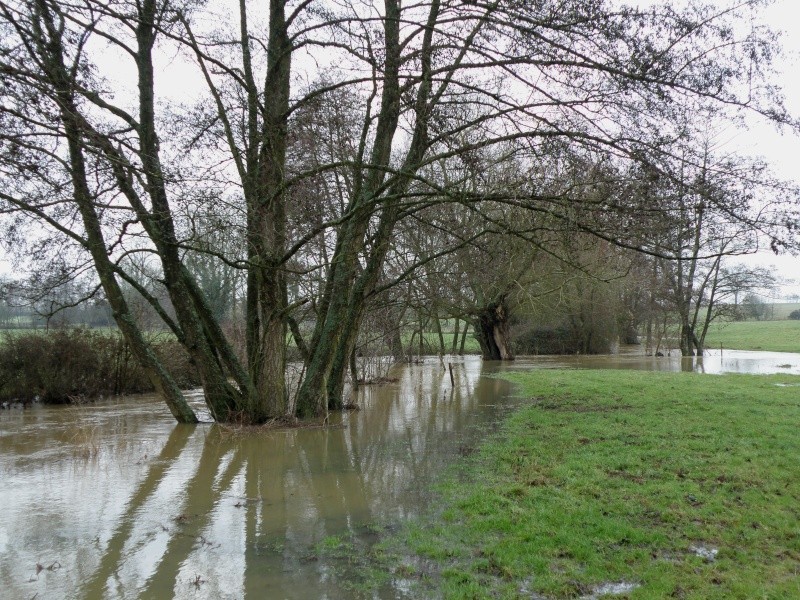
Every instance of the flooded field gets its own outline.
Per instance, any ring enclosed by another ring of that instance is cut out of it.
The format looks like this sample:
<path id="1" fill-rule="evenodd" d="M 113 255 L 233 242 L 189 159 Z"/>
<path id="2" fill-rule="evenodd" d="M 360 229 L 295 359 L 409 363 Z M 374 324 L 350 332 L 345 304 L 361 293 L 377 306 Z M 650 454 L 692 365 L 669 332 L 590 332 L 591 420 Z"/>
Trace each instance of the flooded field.
<path id="1" fill-rule="evenodd" d="M 4 598 L 344 598 L 352 595 L 341 561 L 326 561 L 316 550 L 332 536 L 347 535 L 369 544 L 379 534 L 429 506 L 428 488 L 446 464 L 486 432 L 506 408 L 507 385 L 502 381 L 481 377 L 483 366 L 479 358 L 468 358 L 454 365 L 455 387 L 437 359 L 422 365 L 406 365 L 396 369 L 397 384 L 364 387 L 358 401 L 363 410 L 332 416 L 328 427 L 275 431 L 235 431 L 214 425 L 178 426 L 158 399 L 145 396 L 117 399 L 80 407 L 35 407 L 0 411 L 0 582 Z M 386 590 L 386 597 L 397 597 L 401 590 Z"/>
<path id="2" fill-rule="evenodd" d="M 800 374 L 800 355 L 725 351 L 702 359 L 652 358 L 626 353 L 610 357 L 527 357 L 510 364 L 484 363 L 477 357 L 453 359 L 454 386 L 444 363 L 433 357 L 422 364 L 394 367 L 395 384 L 363 387 L 357 400 L 362 410 L 333 415 L 327 427 L 272 431 L 234 430 L 213 425 L 177 426 L 160 400 L 145 396 L 113 399 L 78 407 L 40 407 L 0 410 L 0 587 L 3 598 L 346 598 L 355 596 L 347 556 L 329 557 L 320 549 L 338 536 L 355 541 L 349 552 L 355 557 L 385 532 L 431 507 L 430 489 L 447 465 L 469 451 L 520 400 L 511 398 L 508 385 L 488 376 L 500 369 L 556 368 L 618 368 Z M 389 584 L 378 597 L 404 598 L 403 581 Z"/>
<path id="3" fill-rule="evenodd" d="M 523 357 L 515 361 L 515 367 L 524 369 L 535 368 L 625 369 L 630 370 L 696 372 L 710 374 L 738 373 L 749 374 L 785 374 L 800 375 L 800 354 L 776 352 L 728 350 L 715 349 L 707 350 L 703 357 L 681 357 L 679 352 L 673 351 L 670 356 L 645 356 L 639 346 L 628 346 L 615 355 L 578 355 Z"/>

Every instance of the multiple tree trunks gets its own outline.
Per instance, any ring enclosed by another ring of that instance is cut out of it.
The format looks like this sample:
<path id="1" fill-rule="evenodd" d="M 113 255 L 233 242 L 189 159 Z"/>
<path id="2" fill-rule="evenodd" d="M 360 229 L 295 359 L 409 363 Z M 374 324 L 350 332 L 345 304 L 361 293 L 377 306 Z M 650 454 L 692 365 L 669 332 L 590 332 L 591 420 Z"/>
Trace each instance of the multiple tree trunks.
<path id="1" fill-rule="evenodd" d="M 679 344 L 682 356 L 702 356 L 704 352 L 704 348 L 702 342 L 697 336 L 694 328 L 689 324 L 685 324 L 681 325 L 680 340 Z"/>
<path id="2" fill-rule="evenodd" d="M 282 417 L 320 418 L 341 407 L 346 372 L 352 369 L 359 332 L 379 293 L 420 273 L 434 274 L 435 261 L 476 246 L 487 236 L 515 238 L 524 253 L 562 235 L 589 234 L 623 247 L 665 256 L 666 242 L 653 243 L 647 226 L 627 227 L 662 201 L 678 223 L 698 223 L 677 235 L 675 259 L 691 266 L 675 273 L 683 320 L 682 351 L 701 351 L 707 324 L 700 323 L 692 296 L 714 288 L 720 267 L 696 290 L 692 283 L 708 237 L 702 224 L 709 214 L 738 214 L 753 227 L 743 206 L 752 195 L 748 189 L 737 197 L 706 177 L 705 159 L 688 143 L 676 148 L 669 140 L 691 137 L 698 103 L 751 107 L 780 121 L 789 121 L 771 89 L 749 79 L 769 70 L 749 51 L 738 57 L 728 49 L 759 47 L 760 28 L 731 26 L 737 14 L 701 7 L 618 10 L 603 2 L 470 2 L 435 0 L 415 4 L 388 0 L 374 4 L 270 1 L 265 5 L 238 0 L 238 27 L 217 23 L 205 5 L 161 0 L 90 0 L 72 5 L 58 0 L 0 2 L 4 24 L 0 50 L 0 148 L 3 160 L 0 210 L 46 226 L 53 239 L 69 245 L 74 273 L 91 264 L 120 330 L 178 422 L 198 419 L 148 344 L 129 302 L 129 285 L 185 347 L 201 379 L 208 407 L 215 420 L 260 423 Z M 511 303 L 506 296 L 532 262 L 504 255 L 508 247 L 492 247 L 485 271 L 517 272 L 514 285 L 452 285 L 452 294 L 473 292 L 472 310 L 448 311 L 469 316 L 485 359 L 513 360 L 509 326 Z M 238 349 L 223 328 L 216 296 L 189 267 L 193 254 L 231 269 L 241 276 L 245 350 Z M 192 58 L 207 94 L 189 109 L 157 97 L 155 58 L 163 51 Z M 210 243 L 196 232 L 198 205 L 230 225 L 240 243 L 234 250 Z M 99 54 L 108 47 L 137 76 L 133 93 L 111 93 Z M 294 403 L 287 391 L 287 338 L 291 330 L 305 366 Z M 402 247 L 397 230 L 426 227 L 431 246 Z M 407 305 L 386 319 L 391 354 L 402 355 L 399 325 Z M 159 298 L 135 278 L 134 257 L 152 262 L 148 282 L 162 293 Z M 387 260 L 416 253 L 414 259 L 387 275 Z M 449 297 L 430 299 L 432 318 L 448 310 Z M 637 169 L 654 173 L 646 190 L 637 195 Z M 467 327 L 457 323 L 452 349 L 463 351 Z M 436 207 L 456 207 L 439 223 L 428 212 Z M 303 133 L 303 118 L 324 123 L 316 133 Z M 434 320 L 441 353 L 447 351 L 439 322 Z M 292 62 L 295 52 L 308 53 L 312 60 Z M 747 38 L 733 41 L 731 32 L 751 31 Z M 656 181 L 674 182 L 658 196 Z M 306 341 L 302 325 L 315 324 Z"/>

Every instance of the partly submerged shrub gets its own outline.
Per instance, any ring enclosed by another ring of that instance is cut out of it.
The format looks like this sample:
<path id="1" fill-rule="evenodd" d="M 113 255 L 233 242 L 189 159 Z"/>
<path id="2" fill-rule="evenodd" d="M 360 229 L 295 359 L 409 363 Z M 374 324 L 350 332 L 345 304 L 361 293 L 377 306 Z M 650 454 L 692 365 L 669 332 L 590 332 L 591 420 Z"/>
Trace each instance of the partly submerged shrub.
<path id="1" fill-rule="evenodd" d="M 0 399 L 27 402 L 37 398 L 47 403 L 63 403 L 110 394 L 120 394 L 152 391 L 152 386 L 130 352 L 130 348 L 119 335 L 80 328 L 68 328 L 6 336 L 0 344 Z M 190 387 L 197 384 L 198 378 L 185 352 L 175 340 L 165 339 L 153 344 L 154 349 L 181 387 Z"/>
<path id="2" fill-rule="evenodd" d="M 518 327 L 513 336 L 514 353 L 521 355 L 527 354 L 535 355 L 594 354 L 609 353 L 612 343 L 612 338 L 607 331 L 598 331 L 592 328 L 580 328 L 563 325 L 555 327 Z"/>

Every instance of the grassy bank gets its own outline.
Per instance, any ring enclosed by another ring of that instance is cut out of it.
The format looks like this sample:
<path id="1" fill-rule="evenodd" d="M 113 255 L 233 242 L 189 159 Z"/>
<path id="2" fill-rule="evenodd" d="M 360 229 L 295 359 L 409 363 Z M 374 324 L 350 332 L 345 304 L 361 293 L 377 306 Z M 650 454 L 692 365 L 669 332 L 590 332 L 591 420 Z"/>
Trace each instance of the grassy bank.
<path id="1" fill-rule="evenodd" d="M 440 345 L 440 340 L 438 334 L 433 331 L 424 331 L 423 355 L 435 355 L 439 353 Z M 405 330 L 401 336 L 405 352 L 414 355 L 419 354 L 419 339 L 416 332 Z M 470 330 L 465 341 L 464 348 L 464 354 L 480 354 L 480 347 L 474 333 Z M 452 350 L 454 334 L 454 331 L 443 331 L 444 347 L 444 354 L 450 354 Z M 456 345 L 457 349 L 460 349 L 460 341 L 461 335 L 459 332 L 459 339 Z"/>
<path id="2" fill-rule="evenodd" d="M 785 320 L 781 321 L 747 321 L 724 323 L 713 323 L 705 341 L 707 348 L 717 348 L 721 346 L 728 349 L 777 351 L 782 352 L 800 352 L 800 321 L 794 320 Z"/>
<path id="3" fill-rule="evenodd" d="M 797 433 L 800 411 L 799 382 L 790 377 L 716 376 L 609 371 L 541 371 L 510 375 L 528 401 L 481 450 L 464 459 L 465 464 L 440 487 L 442 511 L 384 545 L 385 565 L 394 577 L 417 582 L 420 597 L 473 598 L 597 598 L 614 589 L 624 598 L 800 598 L 800 437 Z"/>
<path id="4" fill-rule="evenodd" d="M 767 303 L 765 312 L 768 316 L 768 318 L 777 320 L 788 319 L 789 315 L 792 311 L 800 309 L 800 303 L 794 302 L 781 302 L 777 303 Z"/>

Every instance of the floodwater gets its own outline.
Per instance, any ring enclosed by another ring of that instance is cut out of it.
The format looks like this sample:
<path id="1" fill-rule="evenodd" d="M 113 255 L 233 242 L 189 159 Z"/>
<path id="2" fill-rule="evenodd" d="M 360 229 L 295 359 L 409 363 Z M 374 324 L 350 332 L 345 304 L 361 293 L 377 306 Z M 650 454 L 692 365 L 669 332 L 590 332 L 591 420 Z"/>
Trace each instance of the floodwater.
<path id="1" fill-rule="evenodd" d="M 396 368 L 397 383 L 362 387 L 361 410 L 332 415 L 329 427 L 272 431 L 233 431 L 211 424 L 177 427 L 161 401 L 145 396 L 122 398 L 79 407 L 37 407 L 0 411 L 0 595 L 3 599 L 120 598 L 347 598 L 356 595 L 348 584 L 348 559 L 327 557 L 320 549 L 336 535 L 356 544 L 351 551 L 360 553 L 384 531 L 388 531 L 430 506 L 429 490 L 446 465 L 465 452 L 509 409 L 507 383 L 480 376 L 485 367 L 477 357 L 453 360 L 454 384 L 438 359 Z M 379 595 L 388 598 L 404 596 L 400 582 Z"/>
<path id="2" fill-rule="evenodd" d="M 431 508 L 430 488 L 445 467 L 470 450 L 516 404 L 505 381 L 483 376 L 504 369 L 555 368 L 628 368 L 678 371 L 699 366 L 676 357 L 650 358 L 626 352 L 610 357 L 542 357 L 521 359 L 511 364 L 485 363 L 476 357 L 452 358 L 454 383 L 442 361 L 432 357 L 422 364 L 395 366 L 396 383 L 363 387 L 357 400 L 362 410 L 332 415 L 327 427 L 272 431 L 232 430 L 209 424 L 177 426 L 160 400 L 146 396 L 118 398 L 78 407 L 40 407 L 0 410 L 0 596 L 5 599 L 118 598 L 300 598 L 339 599 L 359 596 L 353 587 L 352 566 L 381 534 Z M 800 355 L 724 351 L 721 356 L 704 356 L 701 368 L 708 373 L 731 371 L 800 373 Z M 402 598 L 408 595 L 404 580 L 392 581 L 372 597 Z M 344 552 L 324 552 L 340 541 L 350 544 Z M 195 393 L 192 401 L 199 407 L 202 399 Z"/>
<path id="3" fill-rule="evenodd" d="M 618 354 L 610 355 L 578 355 L 523 357 L 516 361 L 516 369 L 543 368 L 616 369 L 632 370 L 696 372 L 710 374 L 738 373 L 753 374 L 785 374 L 800 375 L 800 354 L 777 352 L 726 350 L 717 349 L 707 350 L 703 357 L 681 357 L 679 351 L 672 351 L 671 355 L 661 357 L 645 356 L 639 346 L 622 347 Z"/>

